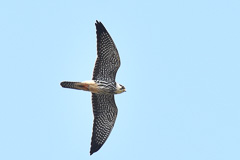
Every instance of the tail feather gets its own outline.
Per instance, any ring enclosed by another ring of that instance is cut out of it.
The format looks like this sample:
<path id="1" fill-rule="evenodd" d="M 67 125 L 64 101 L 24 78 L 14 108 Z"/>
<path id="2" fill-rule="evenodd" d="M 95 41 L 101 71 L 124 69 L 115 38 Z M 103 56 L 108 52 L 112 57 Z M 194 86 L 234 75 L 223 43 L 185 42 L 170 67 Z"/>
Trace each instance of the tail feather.
<path id="1" fill-rule="evenodd" d="M 60 83 L 61 86 L 65 88 L 79 89 L 81 89 L 79 87 L 81 86 L 81 82 L 74 82 L 64 81 Z"/>

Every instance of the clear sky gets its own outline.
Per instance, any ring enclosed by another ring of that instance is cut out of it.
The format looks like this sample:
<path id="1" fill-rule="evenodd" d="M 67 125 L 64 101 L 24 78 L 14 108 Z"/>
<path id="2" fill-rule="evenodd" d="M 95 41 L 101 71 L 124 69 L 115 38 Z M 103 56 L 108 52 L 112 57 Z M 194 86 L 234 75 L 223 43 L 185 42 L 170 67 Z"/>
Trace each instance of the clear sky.
<path id="1" fill-rule="evenodd" d="M 190 0 L 128 1 L 92 0 L 88 1 L 72 0 L 45 0 L 39 1 L 21 0 L 0 1 L 0 71 L 1 75 L 0 108 L 0 160 L 84 160 L 93 159 L 116 160 L 134 159 L 141 160 L 240 160 L 240 8 L 240 0 Z M 117 75 L 117 82 L 127 87 L 127 92 L 115 97 L 119 112 L 115 126 L 109 138 L 101 149 L 91 156 L 89 155 L 93 118 L 91 100 L 91 93 L 61 88 L 60 82 L 65 80 L 82 81 L 91 79 L 96 56 L 96 33 L 94 24 L 96 20 L 101 21 L 110 33 L 118 49 L 121 59 L 121 66 Z"/>

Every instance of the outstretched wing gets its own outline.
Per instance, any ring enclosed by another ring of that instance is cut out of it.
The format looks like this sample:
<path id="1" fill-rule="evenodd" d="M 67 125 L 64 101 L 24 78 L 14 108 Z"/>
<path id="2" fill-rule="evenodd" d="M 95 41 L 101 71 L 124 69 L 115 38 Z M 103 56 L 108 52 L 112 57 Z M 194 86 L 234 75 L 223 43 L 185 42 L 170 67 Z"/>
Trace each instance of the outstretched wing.
<path id="1" fill-rule="evenodd" d="M 96 24 L 97 42 L 97 58 L 94 69 L 93 76 L 93 80 L 101 80 L 109 82 L 115 82 L 115 79 L 117 71 L 120 66 L 120 59 L 117 48 L 116 47 L 111 37 L 101 22 L 96 21 L 95 26 Z"/>
<path id="2" fill-rule="evenodd" d="M 117 112 L 118 110 L 116 104 L 115 105 L 114 95 L 108 94 L 97 94 L 93 93 L 92 96 L 92 103 L 93 107 L 94 121 L 93 128 L 91 145 L 90 154 L 91 155 L 95 152 L 99 150 L 105 142 L 110 134 L 115 122 L 117 116 Z"/>

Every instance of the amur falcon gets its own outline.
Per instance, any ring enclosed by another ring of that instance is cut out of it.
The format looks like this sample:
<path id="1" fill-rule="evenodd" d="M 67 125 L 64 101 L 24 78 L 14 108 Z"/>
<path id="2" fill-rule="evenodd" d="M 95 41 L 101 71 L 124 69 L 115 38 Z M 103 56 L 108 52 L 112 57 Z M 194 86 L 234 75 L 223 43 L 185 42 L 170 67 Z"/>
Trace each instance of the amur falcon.
<path id="1" fill-rule="evenodd" d="M 96 26 L 97 42 L 97 59 L 95 63 L 92 80 L 85 81 L 81 82 L 71 82 L 67 81 L 61 82 L 61 86 L 65 88 L 69 88 L 81 90 L 88 91 L 92 92 L 92 103 L 94 119 L 93 124 L 92 137 L 91 142 L 90 155 L 99 150 L 103 145 L 107 139 L 110 134 L 115 122 L 117 115 L 118 110 L 114 98 L 114 94 L 118 94 L 122 93 L 126 91 L 124 86 L 115 82 L 116 74 L 120 66 L 120 58 L 116 47 L 110 35 L 106 29 L 100 21 L 96 21 L 95 26 Z"/>

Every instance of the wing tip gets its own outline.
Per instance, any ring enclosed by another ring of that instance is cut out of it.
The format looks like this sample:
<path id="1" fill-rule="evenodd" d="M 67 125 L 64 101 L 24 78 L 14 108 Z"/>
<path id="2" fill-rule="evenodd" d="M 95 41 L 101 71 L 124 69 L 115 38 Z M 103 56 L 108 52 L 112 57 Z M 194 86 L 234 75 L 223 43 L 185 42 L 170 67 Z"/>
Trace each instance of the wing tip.
<path id="1" fill-rule="evenodd" d="M 96 21 L 95 25 L 102 24 L 101 21 L 96 20 Z"/>
<path id="2" fill-rule="evenodd" d="M 100 146 L 91 145 L 90 151 L 90 155 L 91 155 L 96 152 L 101 148 L 101 146 L 99 147 Z"/>
<path id="3" fill-rule="evenodd" d="M 97 34 L 100 33 L 98 34 L 105 32 L 107 32 L 106 28 L 104 26 L 101 21 L 96 20 L 95 27 L 96 25 Z"/>
<path id="4" fill-rule="evenodd" d="M 90 151 L 90 156 L 95 152 Z"/>

